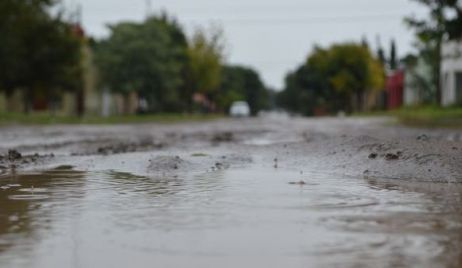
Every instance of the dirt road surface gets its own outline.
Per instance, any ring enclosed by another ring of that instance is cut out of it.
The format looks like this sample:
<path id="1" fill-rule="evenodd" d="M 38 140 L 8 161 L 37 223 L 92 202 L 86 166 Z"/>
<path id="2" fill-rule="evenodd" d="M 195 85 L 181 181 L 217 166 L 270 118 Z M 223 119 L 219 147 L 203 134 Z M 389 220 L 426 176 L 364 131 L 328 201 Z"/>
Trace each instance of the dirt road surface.
<path id="1" fill-rule="evenodd" d="M 41 169 L 58 165 L 73 165 L 76 169 L 93 170 L 103 170 L 112 169 L 142 175 L 152 175 L 158 173 L 200 172 L 212 168 L 218 161 L 227 167 L 244 164 L 252 164 L 262 166 L 273 166 L 276 158 L 278 167 L 285 168 L 350 175 L 354 176 L 367 175 L 371 177 L 418 181 L 447 182 L 462 182 L 462 132 L 458 130 L 445 130 L 411 129 L 389 124 L 390 118 L 365 118 L 361 119 L 339 118 L 307 119 L 291 119 L 274 115 L 261 118 L 243 119 L 230 119 L 204 123 L 160 124 L 97 126 L 8 127 L 0 129 L 0 151 L 6 154 L 9 149 L 14 149 L 25 155 L 41 155 L 34 161 L 9 161 L 5 156 L 1 162 L 4 173 L 12 163 L 19 169 Z"/>
<path id="2" fill-rule="evenodd" d="M 462 267 L 462 132 L 458 130 L 408 128 L 394 124 L 387 117 L 355 118 L 289 118 L 282 115 L 269 114 L 258 118 L 228 119 L 200 123 L 148 124 L 93 126 L 62 125 L 50 126 L 9 126 L 0 128 L 0 252 L 0 267 L 189 267 Z"/>

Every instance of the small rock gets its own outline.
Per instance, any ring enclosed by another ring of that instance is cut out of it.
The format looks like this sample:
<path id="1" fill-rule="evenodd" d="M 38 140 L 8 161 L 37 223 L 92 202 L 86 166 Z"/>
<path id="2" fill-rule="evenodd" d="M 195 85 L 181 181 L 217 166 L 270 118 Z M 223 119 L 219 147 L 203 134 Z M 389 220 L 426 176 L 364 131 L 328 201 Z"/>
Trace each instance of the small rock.
<path id="1" fill-rule="evenodd" d="M 307 183 L 302 180 L 301 180 L 297 182 L 289 182 L 289 184 L 294 185 L 304 185 Z"/>
<path id="2" fill-rule="evenodd" d="M 8 153 L 8 160 L 13 161 L 17 160 L 22 158 L 22 156 L 18 151 L 14 150 L 9 150 Z"/>
<path id="3" fill-rule="evenodd" d="M 399 155 L 397 154 L 392 153 L 388 153 L 385 155 L 385 159 L 389 161 L 392 160 L 397 160 L 399 159 Z"/>
<path id="4" fill-rule="evenodd" d="M 222 169 L 223 168 L 223 164 L 219 162 L 217 162 L 216 161 L 215 166 L 217 169 Z"/>
<path id="5" fill-rule="evenodd" d="M 369 154 L 368 158 L 371 159 L 376 159 L 378 155 L 376 154 L 378 153 L 373 153 Z"/>
<path id="6" fill-rule="evenodd" d="M 212 142 L 230 142 L 234 140 L 234 137 L 232 132 L 221 132 L 223 133 L 218 133 L 213 136 L 212 138 Z"/>
<path id="7" fill-rule="evenodd" d="M 429 139 L 429 138 L 426 134 L 422 134 L 416 137 L 418 138 L 415 139 L 422 141 L 428 141 Z"/>

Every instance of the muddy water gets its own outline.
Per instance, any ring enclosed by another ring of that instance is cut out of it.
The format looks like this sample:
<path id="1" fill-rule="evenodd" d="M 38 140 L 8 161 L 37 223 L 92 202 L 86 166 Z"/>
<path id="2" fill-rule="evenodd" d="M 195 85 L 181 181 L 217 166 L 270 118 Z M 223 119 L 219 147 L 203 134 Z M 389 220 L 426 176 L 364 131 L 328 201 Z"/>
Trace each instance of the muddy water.
<path id="1" fill-rule="evenodd" d="M 253 267 L 462 267 L 462 189 L 459 185 L 437 184 L 398 184 L 394 181 L 374 180 L 278 169 L 248 167 L 243 169 L 231 169 L 174 177 L 144 177 L 112 171 L 79 173 L 66 166 L 38 174 L 19 174 L 4 176 L 0 181 L 0 267 Z"/>

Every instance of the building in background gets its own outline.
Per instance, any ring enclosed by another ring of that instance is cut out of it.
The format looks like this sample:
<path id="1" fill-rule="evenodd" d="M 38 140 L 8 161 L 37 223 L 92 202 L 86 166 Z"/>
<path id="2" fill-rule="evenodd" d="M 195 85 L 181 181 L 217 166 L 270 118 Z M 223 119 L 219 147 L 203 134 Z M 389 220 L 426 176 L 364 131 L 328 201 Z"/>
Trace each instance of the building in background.
<path id="1" fill-rule="evenodd" d="M 387 109 L 395 109 L 401 107 L 403 103 L 403 98 L 404 76 L 404 71 L 399 69 L 398 70 L 394 70 L 389 73 L 386 78 L 385 85 L 385 89 L 387 97 Z"/>
<path id="2" fill-rule="evenodd" d="M 444 43 L 443 44 L 441 50 L 441 71 L 440 75 L 441 87 L 441 106 L 447 106 L 459 104 L 462 104 L 462 41 L 449 41 Z"/>
<path id="3" fill-rule="evenodd" d="M 404 87 L 403 104 L 406 106 L 418 106 L 418 105 L 434 103 L 436 96 L 436 88 L 432 80 L 432 66 L 425 61 L 423 57 L 419 56 L 420 57 L 414 57 L 408 60 L 405 64 L 406 67 L 404 75 Z"/>

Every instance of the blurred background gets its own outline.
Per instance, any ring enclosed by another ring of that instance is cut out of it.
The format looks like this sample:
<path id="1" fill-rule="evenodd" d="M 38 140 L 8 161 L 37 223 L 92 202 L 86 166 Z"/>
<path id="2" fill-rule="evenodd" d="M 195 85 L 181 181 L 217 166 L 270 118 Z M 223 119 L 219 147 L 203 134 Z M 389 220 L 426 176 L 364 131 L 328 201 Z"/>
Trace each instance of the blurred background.
<path id="1" fill-rule="evenodd" d="M 230 1 L 138 0 L 134 1 L 84 0 L 2 0 L 0 4 L 0 114 L 3 120 L 33 120 L 39 116 L 79 122 L 84 118 L 133 117 L 140 115 L 227 115 L 234 102 L 247 103 L 252 116 L 264 110 L 279 110 L 298 115 L 311 116 L 381 112 L 392 110 L 425 118 L 437 115 L 461 117 L 462 110 L 457 107 L 462 101 L 462 5 L 459 0 L 370 0 L 282 1 L 276 0 Z"/>

